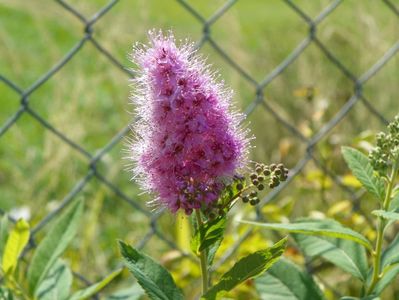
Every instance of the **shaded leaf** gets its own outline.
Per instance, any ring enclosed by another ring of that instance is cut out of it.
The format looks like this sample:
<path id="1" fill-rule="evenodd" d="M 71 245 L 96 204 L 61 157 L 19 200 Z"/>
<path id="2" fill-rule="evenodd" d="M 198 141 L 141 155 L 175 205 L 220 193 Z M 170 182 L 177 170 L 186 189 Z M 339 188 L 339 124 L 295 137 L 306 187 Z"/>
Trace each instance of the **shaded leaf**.
<path id="1" fill-rule="evenodd" d="M 142 287 L 151 299 L 172 300 L 183 300 L 184 298 L 182 292 L 176 285 L 170 273 L 162 266 L 151 258 L 142 253 L 130 246 L 120 241 L 118 242 L 127 267 L 136 278 L 138 282 Z"/>
<path id="2" fill-rule="evenodd" d="M 210 289 L 208 291 L 202 298 L 203 299 L 211 300 L 216 299 L 232 289 L 238 285 L 251 278 L 253 278 L 261 274 L 272 266 L 280 257 L 283 253 L 287 242 L 287 238 L 284 238 L 269 248 L 255 252 L 239 260 L 230 270 L 223 274 L 219 282 Z"/>
<path id="3" fill-rule="evenodd" d="M 55 300 L 53 299 L 62 300 L 66 299 L 69 295 L 73 277 L 72 273 L 68 266 L 59 258 L 48 273 L 47 277 L 42 281 L 37 290 L 36 298 L 42 300 Z"/>
<path id="4" fill-rule="evenodd" d="M 78 291 L 73 294 L 68 300 L 82 300 L 87 299 L 101 291 L 104 287 L 105 287 L 117 276 L 121 273 L 122 269 L 120 269 L 113 272 L 105 278 L 99 282 L 92 285 L 84 289 Z"/>
<path id="5" fill-rule="evenodd" d="M 16 222 L 14 227 L 11 231 L 8 237 L 5 247 L 2 260 L 2 267 L 3 271 L 7 274 L 13 274 L 18 263 L 18 259 L 29 240 L 30 235 L 29 224 L 25 220 L 21 219 Z"/>
<path id="6" fill-rule="evenodd" d="M 62 254 L 76 234 L 83 208 L 83 201 L 78 201 L 68 210 L 57 219 L 56 222 L 38 246 L 33 256 L 31 264 L 28 271 L 28 280 L 30 293 L 34 294 L 37 288 L 57 259 Z"/>
<path id="7" fill-rule="evenodd" d="M 261 299 L 270 300 L 319 300 L 324 299 L 323 294 L 311 276 L 305 272 L 301 271 L 295 264 L 285 259 L 281 259 L 266 272 L 255 280 L 256 287 Z"/>
<path id="8" fill-rule="evenodd" d="M 342 153 L 347 164 L 355 176 L 362 184 L 366 189 L 380 200 L 383 201 L 385 192 L 384 191 L 384 182 L 382 178 L 376 176 L 370 163 L 367 157 L 361 152 L 353 148 L 347 147 L 342 147 Z"/>
<path id="9" fill-rule="evenodd" d="M 333 264 L 363 281 L 367 280 L 368 268 L 366 252 L 364 247 L 350 240 L 346 240 L 334 238 L 304 235 L 300 234 L 293 234 L 293 236 L 301 250 L 303 251 L 306 256 L 313 257 L 322 257 Z M 341 224 L 332 220 L 324 220 L 321 224 L 321 228 L 328 228 L 332 229 L 337 228 L 342 228 Z"/>
<path id="10" fill-rule="evenodd" d="M 308 235 L 319 236 L 323 236 L 337 238 L 342 239 L 351 240 L 360 244 L 364 246 L 372 252 L 372 245 L 364 236 L 357 232 L 345 227 L 332 229 L 328 228 L 322 228 L 323 220 L 311 220 L 304 222 L 283 224 L 279 223 L 265 223 L 250 221 L 246 221 L 242 220 L 241 223 L 243 223 L 258 226 L 265 228 L 270 229 L 281 231 L 285 231 L 293 233 L 298 233 Z"/>

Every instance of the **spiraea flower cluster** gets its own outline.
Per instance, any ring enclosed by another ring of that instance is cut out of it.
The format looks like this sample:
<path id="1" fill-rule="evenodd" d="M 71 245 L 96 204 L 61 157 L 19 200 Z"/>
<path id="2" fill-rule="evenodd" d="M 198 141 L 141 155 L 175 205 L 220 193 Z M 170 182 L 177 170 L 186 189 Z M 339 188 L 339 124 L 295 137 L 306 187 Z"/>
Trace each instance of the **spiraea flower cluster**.
<path id="1" fill-rule="evenodd" d="M 216 81 L 215 76 L 195 52 L 194 45 L 186 42 L 177 47 L 172 33 L 165 35 L 160 32 L 149 32 L 150 46 L 136 46 L 132 58 L 139 68 L 134 82 L 135 88 L 132 97 L 139 120 L 134 126 L 136 136 L 131 148 L 131 158 L 134 162 L 134 172 L 144 188 L 158 195 L 157 201 L 165 205 L 173 212 L 182 209 L 189 215 L 195 209 L 207 207 L 216 201 L 227 183 L 246 162 L 248 141 L 246 132 L 241 129 L 240 124 L 244 115 L 233 112 L 231 106 L 232 92 L 225 89 L 223 83 Z"/>
<path id="2" fill-rule="evenodd" d="M 381 132 L 377 134 L 376 138 L 377 146 L 370 152 L 369 157 L 371 163 L 374 169 L 381 174 L 385 174 L 388 167 L 399 159 L 399 114 L 388 126 L 388 133 Z"/>

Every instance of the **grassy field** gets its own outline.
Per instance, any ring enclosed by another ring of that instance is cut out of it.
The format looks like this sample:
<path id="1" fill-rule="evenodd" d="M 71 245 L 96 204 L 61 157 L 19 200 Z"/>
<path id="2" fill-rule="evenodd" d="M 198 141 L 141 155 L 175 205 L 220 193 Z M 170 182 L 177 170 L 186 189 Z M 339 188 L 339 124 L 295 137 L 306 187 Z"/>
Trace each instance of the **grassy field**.
<path id="1" fill-rule="evenodd" d="M 131 120 L 133 108 L 128 104 L 129 86 L 127 74 L 116 67 L 88 41 L 70 62 L 29 96 L 29 107 L 70 139 L 93 154 L 100 149 Z M 47 130 L 28 114 L 24 114 L 0 139 L 0 208 L 6 211 L 16 207 L 29 206 L 31 213 L 31 221 L 34 225 L 56 206 L 88 171 L 88 159 Z M 22 89 L 27 89 L 63 57 L 84 37 L 84 25 L 55 1 L 0 0 L 0 74 L 13 82 Z M 296 46 L 308 36 L 308 24 L 284 2 L 275 0 L 267 1 L 247 0 L 239 1 L 211 26 L 211 37 L 227 55 L 255 80 L 260 82 L 293 51 Z M 288 121 L 306 137 L 310 137 L 335 115 L 342 106 L 353 94 L 353 84 L 322 52 L 315 44 L 311 43 L 299 57 L 264 89 L 265 101 L 280 115 Z M 94 178 L 78 196 L 86 199 L 85 225 L 70 254 L 73 258 L 74 269 L 93 279 L 106 273 L 119 263 L 115 240 L 121 238 L 133 242 L 142 239 L 149 227 L 149 220 L 142 214 L 134 210 Z M 317 27 L 317 38 L 357 77 L 368 70 L 399 39 L 399 18 L 380 1 L 364 1 L 346 0 Z M 121 1 L 94 25 L 94 38 L 127 68 L 133 67 L 127 58 L 134 42 L 145 41 L 147 31 L 152 28 L 172 29 L 178 38 L 198 41 L 202 36 L 202 24 L 176 1 L 132 0 Z M 253 159 L 265 162 L 282 161 L 290 167 L 294 166 L 305 153 L 305 145 L 260 105 L 248 118 L 246 123 L 256 138 L 251 154 Z M 347 195 L 310 162 L 299 178 L 278 199 L 277 208 L 291 205 L 290 215 L 306 215 L 313 210 L 321 210 L 323 203 L 331 204 L 349 199 Z M 354 143 L 371 132 L 379 130 L 383 125 L 359 102 L 354 110 L 326 137 L 318 144 L 316 156 L 333 172 L 342 177 L 346 173 L 339 151 L 341 145 Z M 397 79 L 399 75 L 399 59 L 397 55 L 374 77 L 363 88 L 364 95 L 387 120 L 392 118 L 399 110 L 397 96 Z M 101 173 L 130 197 L 137 200 L 143 208 L 149 196 L 139 194 L 139 188 L 130 181 L 130 174 L 126 171 L 123 150 L 127 145 L 122 141 L 103 157 L 98 167 Z M 256 98 L 256 87 L 228 64 L 208 42 L 200 50 L 235 91 L 235 102 L 242 111 Z M 0 80 L 0 126 L 20 107 L 20 96 Z M 103 0 L 89 1 L 67 1 L 88 18 L 108 2 Z M 293 2 L 312 18 L 316 17 L 331 1 L 301 1 Z M 209 18 L 225 1 L 188 1 L 205 18 Z M 159 258 L 168 251 L 168 246 L 155 237 L 144 248 Z M 161 228 L 182 228 L 181 221 L 176 222 L 167 214 L 160 219 Z M 170 239 L 178 238 L 173 230 L 162 232 Z M 306 98 L 306 90 L 314 91 L 314 97 Z M 231 240 L 237 239 L 238 234 L 233 234 Z"/>

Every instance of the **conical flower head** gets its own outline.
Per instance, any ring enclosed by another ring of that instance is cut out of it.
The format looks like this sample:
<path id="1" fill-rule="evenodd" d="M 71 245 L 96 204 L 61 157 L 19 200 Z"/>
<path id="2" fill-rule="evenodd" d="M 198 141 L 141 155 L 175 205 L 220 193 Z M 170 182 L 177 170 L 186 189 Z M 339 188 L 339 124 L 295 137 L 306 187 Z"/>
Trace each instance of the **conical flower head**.
<path id="1" fill-rule="evenodd" d="M 139 67 L 135 80 L 135 88 L 132 98 L 139 121 L 133 126 L 136 136 L 131 148 L 131 156 L 135 166 L 133 171 L 144 189 L 155 193 L 158 197 L 157 201 L 165 205 L 173 212 L 183 208 L 188 215 L 194 209 L 207 207 L 216 201 L 225 185 L 246 162 L 248 140 L 240 125 L 243 115 L 233 112 L 231 108 L 232 92 L 225 89 L 222 83 L 218 83 L 201 58 L 195 52 L 193 44 L 186 43 L 178 47 L 172 34 L 164 35 L 160 32 L 149 32 L 150 46 L 138 46 L 134 49 L 133 60 Z"/>

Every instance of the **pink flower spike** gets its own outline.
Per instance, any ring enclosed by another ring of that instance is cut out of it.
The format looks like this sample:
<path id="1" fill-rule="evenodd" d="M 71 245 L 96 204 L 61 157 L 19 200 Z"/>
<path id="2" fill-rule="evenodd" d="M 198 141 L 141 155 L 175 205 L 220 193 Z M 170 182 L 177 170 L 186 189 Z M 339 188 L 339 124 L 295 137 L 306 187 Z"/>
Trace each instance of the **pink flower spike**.
<path id="1" fill-rule="evenodd" d="M 193 44 L 185 43 L 178 47 L 172 34 L 165 35 L 160 31 L 149 31 L 150 46 L 135 46 L 132 57 L 133 62 L 138 65 L 137 76 L 133 81 L 135 89 L 131 98 L 136 107 L 136 113 L 139 120 L 134 126 L 135 139 L 131 146 L 130 158 L 134 163 L 133 171 L 144 190 L 154 193 L 158 196 L 157 202 L 166 206 L 173 212 L 183 209 L 186 214 L 191 214 L 194 209 L 209 207 L 218 199 L 225 185 L 247 163 L 248 143 L 247 132 L 242 130 L 240 123 L 245 116 L 232 111 L 231 106 L 232 92 L 226 90 L 223 83 L 217 82 L 204 60 L 197 55 Z"/>

